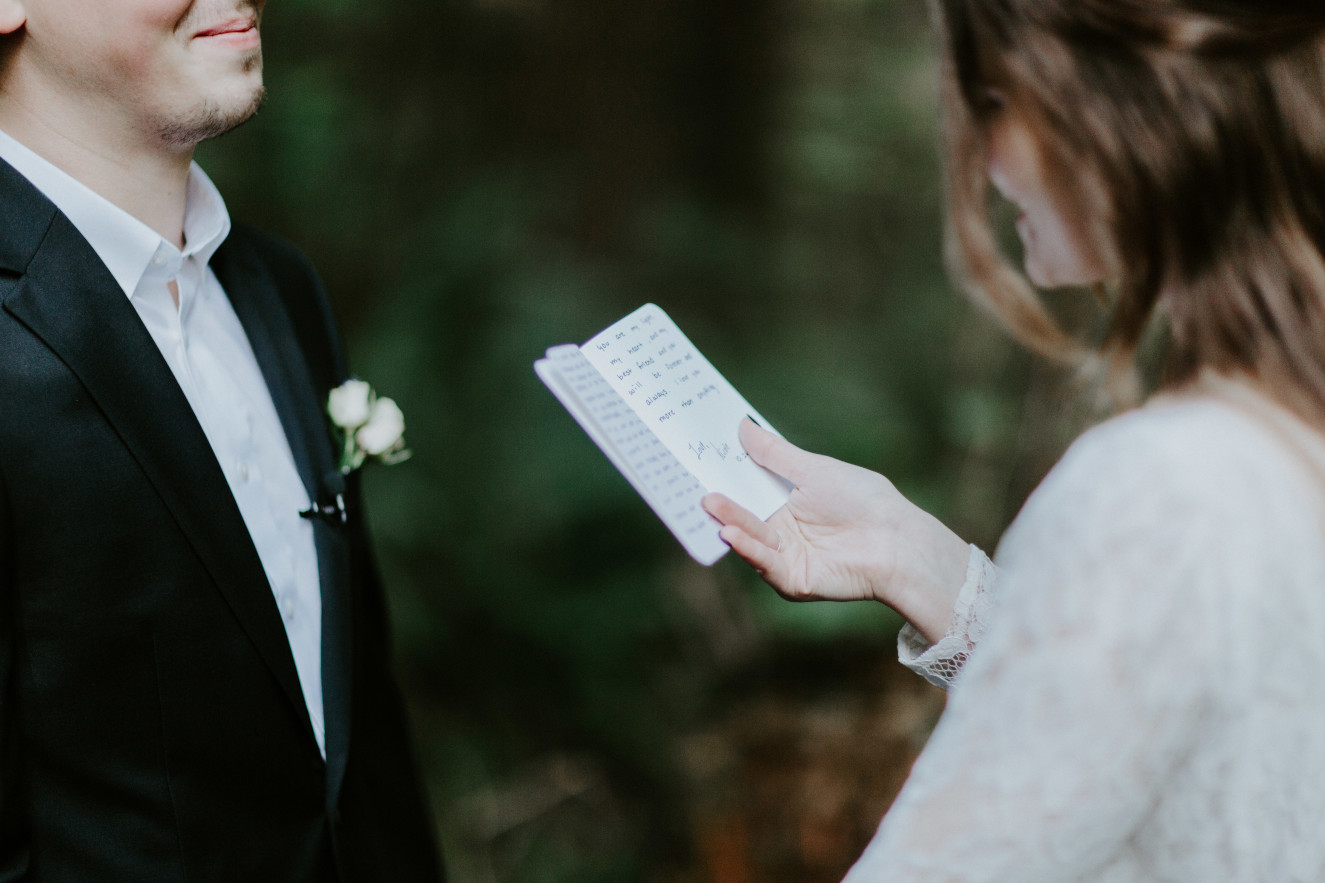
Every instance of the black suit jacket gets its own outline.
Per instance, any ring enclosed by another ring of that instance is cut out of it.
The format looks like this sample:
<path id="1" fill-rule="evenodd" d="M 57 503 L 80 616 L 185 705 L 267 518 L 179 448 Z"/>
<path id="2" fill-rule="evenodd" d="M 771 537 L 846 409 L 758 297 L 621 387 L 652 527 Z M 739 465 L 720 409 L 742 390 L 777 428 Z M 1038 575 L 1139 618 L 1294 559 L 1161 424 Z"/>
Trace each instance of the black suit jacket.
<path id="1" fill-rule="evenodd" d="M 201 427 L 135 310 L 86 241 L 56 208 L 10 167 L 0 162 L 0 881 L 437 881 L 441 875 L 389 660 L 383 594 L 362 526 L 314 523 L 323 599 L 323 671 L 327 758 L 319 755 L 279 611 L 253 543 Z M 346 373 L 325 295 L 303 256 L 282 243 L 237 225 L 211 262 L 248 335 L 310 495 L 323 498 L 343 490 L 356 510 L 358 486 L 340 479 L 321 402 Z"/>

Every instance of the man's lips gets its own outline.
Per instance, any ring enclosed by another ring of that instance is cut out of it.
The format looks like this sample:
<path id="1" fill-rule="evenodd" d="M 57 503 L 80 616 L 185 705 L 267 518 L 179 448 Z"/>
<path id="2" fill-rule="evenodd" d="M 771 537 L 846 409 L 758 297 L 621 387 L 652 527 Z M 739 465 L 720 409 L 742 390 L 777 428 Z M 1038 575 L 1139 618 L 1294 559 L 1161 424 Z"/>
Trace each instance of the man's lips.
<path id="1" fill-rule="evenodd" d="M 253 18 L 236 18 L 199 31 L 195 34 L 195 38 L 213 38 L 242 39 L 253 38 L 257 37 L 256 22 Z"/>

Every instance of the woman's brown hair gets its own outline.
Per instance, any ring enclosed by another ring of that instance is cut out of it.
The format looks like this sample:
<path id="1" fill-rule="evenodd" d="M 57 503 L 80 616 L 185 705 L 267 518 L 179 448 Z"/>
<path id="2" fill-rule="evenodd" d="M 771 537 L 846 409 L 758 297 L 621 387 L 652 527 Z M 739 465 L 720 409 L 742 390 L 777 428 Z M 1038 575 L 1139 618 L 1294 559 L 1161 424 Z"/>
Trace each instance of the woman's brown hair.
<path id="1" fill-rule="evenodd" d="M 1016 337 L 1035 350 L 1084 366 L 1102 367 L 1123 400 L 1134 376 L 1137 352 L 1157 310 L 1168 320 L 1165 382 L 1179 384 L 1205 369 L 1252 375 L 1261 386 L 1311 422 L 1325 426 L 1325 48 L 1325 2 L 1310 0 L 932 0 L 941 45 L 949 262 L 969 292 L 1001 319 Z M 982 132 L 991 87 L 1031 119 L 1059 188 L 1090 218 L 1086 234 L 1112 254 L 1116 276 L 1105 299 L 1112 307 L 1099 344 L 1089 347 L 1061 329 L 1036 292 L 1000 250 L 990 217 Z"/>

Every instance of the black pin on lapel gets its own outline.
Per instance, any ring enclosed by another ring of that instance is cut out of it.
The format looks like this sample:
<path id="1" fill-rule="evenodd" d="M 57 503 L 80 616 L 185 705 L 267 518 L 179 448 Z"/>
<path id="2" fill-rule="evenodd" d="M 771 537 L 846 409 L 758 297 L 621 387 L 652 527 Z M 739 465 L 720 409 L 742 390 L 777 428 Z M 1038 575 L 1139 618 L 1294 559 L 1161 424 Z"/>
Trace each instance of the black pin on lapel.
<path id="1" fill-rule="evenodd" d="M 333 525 L 345 525 L 348 520 L 348 512 L 343 494 L 337 493 L 331 502 L 316 501 L 309 509 L 300 511 L 299 515 L 306 519 L 321 519 Z"/>
<path id="2" fill-rule="evenodd" d="M 345 496 L 346 490 L 344 476 L 338 471 L 325 473 L 317 498 L 309 509 L 300 511 L 299 515 L 306 519 L 320 519 L 334 526 L 347 524 L 349 514 Z"/>

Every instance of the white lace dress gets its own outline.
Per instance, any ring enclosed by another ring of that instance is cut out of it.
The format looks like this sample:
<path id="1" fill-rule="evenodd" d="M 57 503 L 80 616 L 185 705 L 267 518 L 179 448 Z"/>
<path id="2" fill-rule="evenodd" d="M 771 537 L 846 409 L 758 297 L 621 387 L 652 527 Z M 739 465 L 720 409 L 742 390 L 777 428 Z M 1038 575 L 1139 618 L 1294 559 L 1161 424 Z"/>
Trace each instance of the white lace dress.
<path id="1" fill-rule="evenodd" d="M 1108 882 L 1275 883 L 1325 881 L 1325 538 L 1319 465 L 1325 458 L 1320 438 L 1304 431 L 1312 456 L 1221 396 L 1166 397 L 1104 424 L 1082 436 L 1034 493 L 999 545 L 996 570 L 976 549 L 949 635 L 930 649 L 909 629 L 900 640 L 902 658 L 933 681 L 953 687 L 946 712 L 877 834 L 847 878 L 848 883 Z"/>

